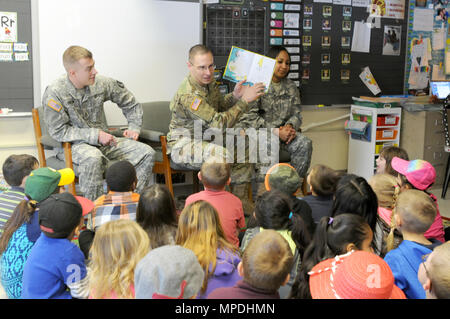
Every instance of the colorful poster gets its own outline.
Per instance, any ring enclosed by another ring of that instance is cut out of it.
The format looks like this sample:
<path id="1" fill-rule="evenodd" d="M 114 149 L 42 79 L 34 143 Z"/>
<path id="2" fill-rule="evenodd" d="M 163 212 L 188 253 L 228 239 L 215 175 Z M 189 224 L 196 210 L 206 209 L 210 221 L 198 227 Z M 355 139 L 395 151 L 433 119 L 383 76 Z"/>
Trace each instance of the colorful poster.
<path id="1" fill-rule="evenodd" d="M 15 12 L 0 12 L 0 42 L 17 42 L 17 13 Z"/>
<path id="2" fill-rule="evenodd" d="M 370 17 L 377 17 L 397 19 L 404 19 L 405 13 L 405 0 L 370 0 Z"/>

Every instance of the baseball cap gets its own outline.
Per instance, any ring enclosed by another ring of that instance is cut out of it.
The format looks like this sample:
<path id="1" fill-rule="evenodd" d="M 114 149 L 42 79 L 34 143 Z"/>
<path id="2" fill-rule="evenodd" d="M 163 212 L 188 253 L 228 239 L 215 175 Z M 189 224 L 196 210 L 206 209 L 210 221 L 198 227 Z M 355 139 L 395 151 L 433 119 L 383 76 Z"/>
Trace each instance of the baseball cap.
<path id="1" fill-rule="evenodd" d="M 92 211 L 94 207 L 94 203 L 88 199 L 80 196 L 73 196 L 72 194 L 65 192 L 67 193 L 53 194 L 43 201 L 39 203 L 39 222 L 41 230 L 45 232 L 47 236 L 54 238 L 66 238 L 80 223 L 80 218 Z"/>
<path id="2" fill-rule="evenodd" d="M 272 189 L 276 189 L 284 193 L 292 195 L 296 193 L 301 186 L 301 181 L 300 177 L 295 168 L 290 165 L 286 163 L 278 163 L 271 167 L 266 174 L 265 179 L 265 186 L 267 191 L 270 191 Z"/>
<path id="3" fill-rule="evenodd" d="M 32 171 L 26 180 L 25 185 L 25 194 L 35 201 L 39 202 L 45 199 L 55 192 L 57 187 L 67 185 L 73 182 L 75 178 L 74 171 L 70 168 L 65 168 L 60 170 L 56 170 L 48 167 L 43 167 Z"/>
<path id="4" fill-rule="evenodd" d="M 403 291 L 394 284 L 394 277 L 388 264 L 380 257 L 372 253 L 364 251 L 351 251 L 349 253 L 325 260 L 314 266 L 309 274 L 310 291 L 313 299 L 406 299 Z"/>
<path id="5" fill-rule="evenodd" d="M 392 168 L 399 173 L 405 176 L 408 181 L 416 188 L 420 190 L 425 190 L 431 186 L 435 181 L 436 177 L 436 173 L 435 169 L 429 162 L 422 160 L 418 159 L 409 161 L 402 159 L 398 157 L 394 157 L 391 162 Z"/>
<path id="6" fill-rule="evenodd" d="M 190 250 L 177 245 L 165 245 L 152 250 L 137 264 L 135 272 L 135 295 L 137 299 L 179 299 L 190 298 L 198 293 L 203 283 L 204 277 L 204 273 L 195 254 Z"/>

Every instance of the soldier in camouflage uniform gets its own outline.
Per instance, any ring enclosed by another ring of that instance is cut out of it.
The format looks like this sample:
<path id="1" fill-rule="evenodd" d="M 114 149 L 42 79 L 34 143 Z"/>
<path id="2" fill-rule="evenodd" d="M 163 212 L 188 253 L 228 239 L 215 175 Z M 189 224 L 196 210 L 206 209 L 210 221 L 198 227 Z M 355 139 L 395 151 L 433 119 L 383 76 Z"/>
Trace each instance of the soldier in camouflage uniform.
<path id="1" fill-rule="evenodd" d="M 140 192 L 149 184 L 153 168 L 155 151 L 149 146 L 137 141 L 142 123 L 142 108 L 131 92 L 127 90 L 121 82 L 106 77 L 96 76 L 97 72 L 95 68 L 91 52 L 84 48 L 76 46 L 70 46 L 63 55 L 63 62 L 67 72 L 46 88 L 42 101 L 44 108 L 44 120 L 52 137 L 61 142 L 72 142 L 72 161 L 78 165 L 79 186 L 85 197 L 94 200 L 103 194 L 103 176 L 108 160 L 127 160 L 135 166 L 138 180 L 136 191 Z M 104 101 L 111 101 L 117 104 L 121 109 L 128 121 L 128 129 L 123 132 L 123 137 L 115 137 L 109 133 L 103 106 Z"/>
<path id="2" fill-rule="evenodd" d="M 232 166 L 231 179 L 233 193 L 244 201 L 244 192 L 236 193 L 236 185 L 245 185 L 250 182 L 253 169 L 249 163 L 237 163 L 234 158 L 225 147 L 225 137 L 223 137 L 225 129 L 233 127 L 240 115 L 247 111 L 248 103 L 253 102 L 263 94 L 264 86 L 261 82 L 252 86 L 243 86 L 243 81 L 237 84 L 233 92 L 224 96 L 220 92 L 214 80 L 214 61 L 212 51 L 203 45 L 196 45 L 190 49 L 188 66 L 190 74 L 184 79 L 170 104 L 172 115 L 167 137 L 168 141 L 168 152 L 171 156 L 171 160 L 181 167 L 200 170 L 203 161 L 210 156 L 226 156 L 228 162 L 233 162 Z M 215 137 L 214 141 L 208 138 L 211 133 Z"/>
<path id="3" fill-rule="evenodd" d="M 290 56 L 285 48 L 276 46 L 270 49 L 268 55 L 276 59 L 276 64 L 271 84 L 267 93 L 256 102 L 251 105 L 249 111 L 240 118 L 237 127 L 246 128 L 252 127 L 256 129 L 261 128 L 270 128 L 280 139 L 280 152 L 282 148 L 289 153 L 291 159 L 290 163 L 297 171 L 301 177 L 305 177 L 310 166 L 312 151 L 312 141 L 307 137 L 301 133 L 300 127 L 302 123 L 302 118 L 300 104 L 301 104 L 299 92 L 294 82 L 286 77 L 289 71 L 290 63 Z M 258 173 L 257 180 L 261 183 L 264 179 L 264 175 L 267 170 L 267 164 L 257 163 L 254 167 Z M 267 142 L 269 149 L 271 143 Z"/>

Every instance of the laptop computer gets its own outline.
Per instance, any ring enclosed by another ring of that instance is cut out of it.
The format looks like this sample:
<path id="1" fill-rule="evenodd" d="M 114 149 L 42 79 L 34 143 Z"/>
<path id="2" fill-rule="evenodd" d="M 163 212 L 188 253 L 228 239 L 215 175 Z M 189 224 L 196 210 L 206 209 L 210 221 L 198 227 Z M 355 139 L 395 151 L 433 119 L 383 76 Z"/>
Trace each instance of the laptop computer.
<path id="1" fill-rule="evenodd" d="M 445 100 L 450 93 L 450 81 L 431 81 L 430 84 L 430 93 L 431 95 L 435 95 L 440 100 Z"/>

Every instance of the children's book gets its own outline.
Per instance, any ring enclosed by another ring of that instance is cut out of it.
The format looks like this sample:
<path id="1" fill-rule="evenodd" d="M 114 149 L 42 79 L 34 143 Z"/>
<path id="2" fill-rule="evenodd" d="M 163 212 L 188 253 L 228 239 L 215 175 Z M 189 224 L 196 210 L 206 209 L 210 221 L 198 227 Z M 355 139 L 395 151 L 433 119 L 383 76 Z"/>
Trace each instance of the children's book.
<path id="1" fill-rule="evenodd" d="M 267 93 L 271 82 L 276 60 L 235 46 L 233 46 L 230 52 L 223 78 L 236 83 L 244 80 L 246 81 L 245 85 L 253 85 L 259 82 L 264 83 Z"/>

